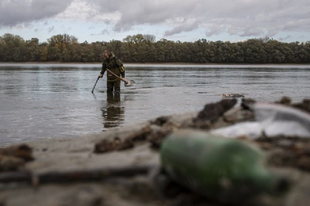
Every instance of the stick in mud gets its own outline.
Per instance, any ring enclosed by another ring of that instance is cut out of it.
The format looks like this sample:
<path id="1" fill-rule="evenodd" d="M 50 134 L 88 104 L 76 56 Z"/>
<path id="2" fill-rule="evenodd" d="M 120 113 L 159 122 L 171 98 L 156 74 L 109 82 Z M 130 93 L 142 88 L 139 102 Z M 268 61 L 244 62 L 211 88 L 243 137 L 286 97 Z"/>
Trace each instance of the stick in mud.
<path id="1" fill-rule="evenodd" d="M 110 178 L 115 178 L 119 177 L 126 178 L 135 176 L 140 175 L 147 175 L 156 167 L 148 166 L 129 166 L 131 167 L 115 168 L 92 169 L 90 170 L 81 170 L 62 172 L 57 172 L 53 171 L 40 174 L 35 174 L 27 171 L 0 173 L 0 183 L 24 182 L 32 184 L 36 186 L 40 184 L 53 183 L 63 183 L 78 182 L 89 181 L 104 180 Z"/>

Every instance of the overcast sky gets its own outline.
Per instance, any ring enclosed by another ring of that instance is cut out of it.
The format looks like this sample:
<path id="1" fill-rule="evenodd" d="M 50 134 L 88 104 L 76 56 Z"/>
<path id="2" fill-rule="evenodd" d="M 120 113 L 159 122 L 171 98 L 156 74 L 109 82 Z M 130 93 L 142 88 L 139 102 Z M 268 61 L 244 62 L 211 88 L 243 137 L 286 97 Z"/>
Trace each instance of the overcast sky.
<path id="1" fill-rule="evenodd" d="M 26 40 L 36 37 L 43 42 L 54 35 L 61 34 L 68 34 L 77 37 L 79 42 L 89 41 L 87 42 L 118 40 L 123 40 L 127 35 L 144 34 L 150 34 L 156 36 L 156 41 L 163 38 L 174 41 L 195 41 L 199 39 L 206 39 L 212 41 L 218 40 L 235 42 L 253 38 L 262 38 L 267 37 L 286 42 L 293 42 L 298 41 L 303 42 L 310 41 L 310 0 L 304 0 L 59 0 L 0 0 L 0 36 L 9 33 L 20 36 Z"/>

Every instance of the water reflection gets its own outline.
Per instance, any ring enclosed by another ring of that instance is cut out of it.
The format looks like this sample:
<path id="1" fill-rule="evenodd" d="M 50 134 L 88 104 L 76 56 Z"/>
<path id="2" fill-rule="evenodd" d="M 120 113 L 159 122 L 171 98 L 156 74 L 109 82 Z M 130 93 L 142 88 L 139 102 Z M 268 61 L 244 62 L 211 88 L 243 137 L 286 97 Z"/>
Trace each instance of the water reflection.
<path id="1" fill-rule="evenodd" d="M 122 124 L 124 120 L 125 107 L 122 104 L 121 100 L 121 96 L 119 92 L 113 93 L 108 92 L 107 95 L 106 102 L 104 102 L 104 106 L 101 108 L 102 112 L 102 116 L 104 120 L 104 128 L 107 128 L 116 127 Z"/>

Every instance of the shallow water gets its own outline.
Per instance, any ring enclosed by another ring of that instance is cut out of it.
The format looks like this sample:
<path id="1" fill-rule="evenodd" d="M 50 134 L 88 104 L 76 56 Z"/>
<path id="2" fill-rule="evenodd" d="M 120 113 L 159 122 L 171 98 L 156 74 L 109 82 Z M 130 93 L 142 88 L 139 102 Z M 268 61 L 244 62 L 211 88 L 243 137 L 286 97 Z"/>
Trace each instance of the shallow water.
<path id="1" fill-rule="evenodd" d="M 304 65 L 271 66 L 267 65 L 241 65 L 210 65 L 206 66 L 196 65 L 143 65 L 126 64 L 126 78 L 137 83 L 132 87 L 123 87 L 120 95 L 109 96 L 105 91 L 106 77 L 100 79 L 93 94 L 91 92 L 100 70 L 100 64 L 0 64 L 0 147 L 13 143 L 28 141 L 35 139 L 65 137 L 101 132 L 109 128 L 139 123 L 159 116 L 201 110 L 205 104 L 221 100 L 221 93 L 237 93 L 242 94 L 247 98 L 251 98 L 261 101 L 273 101 L 278 100 L 283 96 L 290 96 L 293 101 L 300 101 L 305 98 L 310 98 L 310 66 Z"/>

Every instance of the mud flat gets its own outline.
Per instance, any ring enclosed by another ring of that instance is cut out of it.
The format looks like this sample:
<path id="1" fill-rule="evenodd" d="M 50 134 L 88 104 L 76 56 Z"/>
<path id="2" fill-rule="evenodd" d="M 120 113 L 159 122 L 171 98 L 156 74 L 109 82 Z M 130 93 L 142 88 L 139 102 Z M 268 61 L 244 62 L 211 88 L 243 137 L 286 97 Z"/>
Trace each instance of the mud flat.
<path id="1" fill-rule="evenodd" d="M 219 202 L 202 197 L 170 181 L 169 177 L 163 176 L 160 165 L 159 150 L 162 141 L 171 133 L 177 130 L 184 129 L 202 130 L 208 132 L 247 122 L 255 122 L 255 111 L 250 105 L 255 104 L 255 100 L 242 99 L 242 103 L 236 99 L 225 99 L 221 101 L 206 105 L 202 111 L 159 117 L 139 125 L 111 129 L 103 133 L 71 138 L 36 141 L 1 149 L 0 154 L 0 205 L 6 206 L 25 205 L 49 206 L 80 205 L 86 206 L 101 205 L 133 206 L 145 205 L 150 206 L 165 205 L 169 206 L 186 205 L 206 205 L 210 206 L 223 205 Z M 285 128 L 283 128 L 284 134 L 270 137 L 263 132 L 256 138 L 249 138 L 246 133 L 236 136 L 240 140 L 256 146 L 266 153 L 268 167 L 278 173 L 287 176 L 291 186 L 289 191 L 284 195 L 275 197 L 263 194 L 249 200 L 245 198 L 237 205 L 296 206 L 303 206 L 310 202 L 310 136 L 301 137 L 294 135 L 285 135 Z M 285 97 L 274 104 L 300 111 L 306 116 L 306 123 L 301 122 L 307 126 L 307 116 L 310 110 L 309 100 L 292 104 L 289 98 Z"/>

